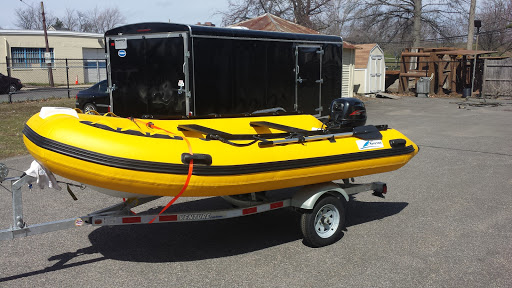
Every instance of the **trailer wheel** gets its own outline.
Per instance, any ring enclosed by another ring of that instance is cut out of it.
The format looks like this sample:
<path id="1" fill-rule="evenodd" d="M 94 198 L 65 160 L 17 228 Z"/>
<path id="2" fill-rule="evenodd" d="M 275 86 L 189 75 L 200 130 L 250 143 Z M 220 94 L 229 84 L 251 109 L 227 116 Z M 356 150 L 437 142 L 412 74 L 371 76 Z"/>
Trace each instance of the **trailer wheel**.
<path id="1" fill-rule="evenodd" d="M 320 199 L 309 213 L 302 214 L 301 221 L 301 228 L 304 238 L 305 244 L 312 247 L 320 247 L 332 244 L 339 240 L 343 234 L 343 229 L 345 225 L 345 209 L 342 200 L 333 196 L 327 196 L 327 197 Z"/>

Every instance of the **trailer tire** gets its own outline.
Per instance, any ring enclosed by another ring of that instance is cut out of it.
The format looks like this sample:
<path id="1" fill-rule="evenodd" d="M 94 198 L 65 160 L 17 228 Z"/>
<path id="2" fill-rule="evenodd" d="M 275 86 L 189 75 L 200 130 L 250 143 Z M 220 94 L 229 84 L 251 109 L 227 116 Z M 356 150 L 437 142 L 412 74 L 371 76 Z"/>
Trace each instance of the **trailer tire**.
<path id="1" fill-rule="evenodd" d="M 302 214 L 301 219 L 301 228 L 303 235 L 305 244 L 315 248 L 329 245 L 338 241 L 343 235 L 343 230 L 345 226 L 345 208 L 342 200 L 334 196 L 329 196 L 322 198 L 317 202 L 312 210 Z"/>

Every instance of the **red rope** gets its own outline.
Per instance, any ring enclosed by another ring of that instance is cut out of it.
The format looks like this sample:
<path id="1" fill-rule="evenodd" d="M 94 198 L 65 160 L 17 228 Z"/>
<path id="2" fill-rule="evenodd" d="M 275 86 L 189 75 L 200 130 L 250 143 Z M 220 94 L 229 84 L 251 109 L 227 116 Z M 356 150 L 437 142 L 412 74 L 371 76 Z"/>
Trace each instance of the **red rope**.
<path id="1" fill-rule="evenodd" d="M 165 211 L 184 193 L 188 186 L 192 175 L 193 169 L 193 159 L 191 159 L 189 163 L 189 167 L 187 177 L 185 182 L 180 192 L 175 196 L 171 200 L 159 213 L 159 214 L 152 219 L 149 223 L 151 224 L 152 223 Z M 157 129 L 173 135 L 177 135 L 176 134 L 165 129 L 156 126 L 151 122 L 147 122 L 147 123 L 138 119 L 133 118 L 129 118 L 135 122 L 137 121 L 143 123 L 148 127 L 152 129 Z M 188 139 L 184 136 L 182 138 L 186 141 L 188 148 L 190 154 L 193 155 L 192 148 L 190 143 Z"/>

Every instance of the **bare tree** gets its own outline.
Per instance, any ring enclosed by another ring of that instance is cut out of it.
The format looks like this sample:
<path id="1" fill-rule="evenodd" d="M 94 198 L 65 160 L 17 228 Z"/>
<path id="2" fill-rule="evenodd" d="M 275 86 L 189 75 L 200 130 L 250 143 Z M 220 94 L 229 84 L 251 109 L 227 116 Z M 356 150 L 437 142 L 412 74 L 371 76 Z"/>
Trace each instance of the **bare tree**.
<path id="1" fill-rule="evenodd" d="M 71 31 L 77 31 L 79 26 L 78 25 L 78 17 L 77 12 L 73 9 L 66 8 L 65 14 L 61 21 L 63 22 L 64 27 Z"/>
<path id="2" fill-rule="evenodd" d="M 29 5 L 28 6 L 24 8 L 19 8 L 15 10 L 16 16 L 16 20 L 15 25 L 21 29 L 32 30 L 43 30 L 42 11 L 40 5 Z M 51 14 L 53 13 L 45 12 L 46 22 L 48 27 L 55 22 L 55 17 Z"/>
<path id="3" fill-rule="evenodd" d="M 96 7 L 84 13 L 80 12 L 77 13 L 78 17 L 78 23 L 79 31 L 84 32 L 100 33 L 104 33 L 108 30 L 113 28 L 117 25 L 121 24 L 125 22 L 125 18 L 117 7 L 113 8 L 100 9 Z"/>
<path id="4" fill-rule="evenodd" d="M 443 38 L 447 39 L 459 32 L 453 25 L 453 18 L 459 15 L 464 9 L 466 4 L 465 0 L 454 0 L 450 1 L 434 0 L 378 0 L 374 1 L 366 0 L 361 6 L 358 12 L 351 23 L 351 33 L 349 38 L 356 40 L 353 42 L 369 42 L 367 41 L 388 43 L 395 42 L 407 42 L 415 46 L 420 46 L 420 40 L 427 38 Z"/>
<path id="5" fill-rule="evenodd" d="M 413 8 L 413 45 L 414 47 L 418 47 L 420 46 L 421 30 L 421 24 L 422 16 L 421 18 L 422 10 L 422 0 L 414 0 L 413 3 L 414 7 Z"/>
<path id="6" fill-rule="evenodd" d="M 330 22 L 337 11 L 337 3 L 342 0 L 250 0 L 227 0 L 230 7 L 228 11 L 220 12 L 223 17 L 222 24 L 226 26 L 243 21 L 268 13 L 296 23 L 303 26 L 316 30 L 324 30 L 329 28 L 338 22 Z"/>
<path id="7" fill-rule="evenodd" d="M 287 20 L 293 20 L 293 13 L 290 1 L 286 0 L 268 1 L 270 0 L 228 0 L 229 11 L 219 12 L 222 16 L 222 25 L 226 26 L 247 20 L 264 14 L 269 13 Z"/>
<path id="8" fill-rule="evenodd" d="M 64 28 L 73 31 L 99 33 L 103 33 L 117 25 L 125 23 L 125 18 L 117 7 L 102 9 L 96 7 L 88 11 L 78 11 L 71 9 L 66 9 L 65 15 L 60 19 L 55 17 L 49 12 L 46 13 L 46 22 L 50 24 L 56 24 L 58 19 L 60 23 Z M 16 26 L 23 29 L 34 30 L 42 30 L 42 19 L 40 7 L 31 6 L 20 9 L 16 9 Z"/>
<path id="9" fill-rule="evenodd" d="M 512 29 L 506 27 L 512 23 L 512 1 L 508 0 L 488 0 L 483 6 L 478 16 L 482 22 L 481 34 L 479 38 L 479 46 L 483 49 L 497 51 L 501 54 L 512 51 Z"/>
<path id="10" fill-rule="evenodd" d="M 469 11 L 468 30 L 467 46 L 467 50 L 472 50 L 473 48 L 474 27 L 475 13 L 476 4 L 476 0 L 471 0 L 471 3 Z"/>

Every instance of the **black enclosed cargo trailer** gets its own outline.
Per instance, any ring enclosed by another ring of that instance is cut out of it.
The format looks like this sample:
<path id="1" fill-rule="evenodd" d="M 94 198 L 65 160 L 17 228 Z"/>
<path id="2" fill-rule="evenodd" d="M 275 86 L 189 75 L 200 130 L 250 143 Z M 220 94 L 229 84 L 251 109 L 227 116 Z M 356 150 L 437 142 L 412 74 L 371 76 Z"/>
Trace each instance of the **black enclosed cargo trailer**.
<path id="1" fill-rule="evenodd" d="M 342 57 L 342 38 L 337 36 L 297 34 L 164 23 L 141 23 L 123 26 L 107 31 L 105 35 L 111 103 L 111 111 L 120 116 L 163 118 L 170 116 L 191 116 L 245 114 L 273 108 L 281 108 L 289 112 L 296 111 L 320 116 L 327 114 L 332 100 L 341 97 Z"/>

